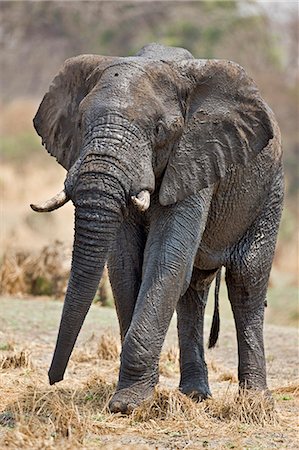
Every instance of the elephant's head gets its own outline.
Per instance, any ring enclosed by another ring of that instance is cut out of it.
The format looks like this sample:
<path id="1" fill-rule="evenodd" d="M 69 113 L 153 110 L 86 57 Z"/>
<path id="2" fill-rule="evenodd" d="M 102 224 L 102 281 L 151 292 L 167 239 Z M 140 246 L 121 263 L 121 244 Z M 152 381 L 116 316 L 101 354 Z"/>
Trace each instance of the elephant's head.
<path id="1" fill-rule="evenodd" d="M 118 58 L 84 55 L 67 60 L 51 85 L 41 104 L 34 120 L 34 125 L 47 149 L 68 172 L 63 191 L 45 204 L 32 207 L 39 211 L 51 211 L 71 199 L 75 206 L 75 233 L 71 274 L 65 301 L 56 348 L 49 374 L 51 384 L 61 380 L 78 334 L 95 293 L 109 249 L 128 205 L 132 201 L 142 212 L 150 206 L 150 194 L 159 188 L 159 201 L 162 206 L 168 206 L 203 188 L 214 184 L 236 164 L 245 164 L 264 148 L 273 136 L 271 118 L 255 86 L 238 65 L 227 61 L 207 60 L 196 60 L 185 50 L 169 50 L 152 45 L 133 58 Z"/>

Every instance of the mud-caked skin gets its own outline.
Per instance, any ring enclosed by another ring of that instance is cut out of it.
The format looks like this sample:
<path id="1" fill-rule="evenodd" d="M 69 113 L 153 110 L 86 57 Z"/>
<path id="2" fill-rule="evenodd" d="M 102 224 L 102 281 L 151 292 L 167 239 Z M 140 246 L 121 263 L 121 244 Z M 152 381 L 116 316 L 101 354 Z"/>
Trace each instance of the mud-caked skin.
<path id="1" fill-rule="evenodd" d="M 204 358 L 203 317 L 210 284 L 222 266 L 226 267 L 226 281 L 236 325 L 239 359 L 239 380 L 241 387 L 267 390 L 263 335 L 263 319 L 266 291 L 273 257 L 283 198 L 283 178 L 279 130 L 272 112 L 262 99 L 254 83 L 240 66 L 230 61 L 196 59 L 186 50 L 151 44 L 142 49 L 135 57 L 122 58 L 84 55 L 67 60 L 51 85 L 41 104 L 34 120 L 35 127 L 47 149 L 68 172 L 65 183 L 65 196 L 75 204 L 75 230 L 72 265 L 56 346 L 49 374 L 50 384 L 62 380 L 72 350 L 97 288 L 104 265 L 107 260 L 120 327 L 122 347 L 118 387 L 110 403 L 110 411 L 128 413 L 152 394 L 158 379 L 159 356 L 173 312 L 177 310 L 181 376 L 180 391 L 198 400 L 210 397 L 207 369 Z"/>

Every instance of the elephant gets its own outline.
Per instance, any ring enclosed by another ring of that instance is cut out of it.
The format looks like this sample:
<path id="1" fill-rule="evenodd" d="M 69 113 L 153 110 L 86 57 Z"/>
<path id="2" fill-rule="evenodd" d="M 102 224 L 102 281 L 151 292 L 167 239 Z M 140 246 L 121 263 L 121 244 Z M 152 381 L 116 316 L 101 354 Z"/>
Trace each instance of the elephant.
<path id="1" fill-rule="evenodd" d="M 63 190 L 45 203 L 30 205 L 36 212 L 53 211 L 71 200 L 75 208 L 72 265 L 55 349 L 48 375 L 51 385 L 62 380 L 79 332 L 92 302 L 104 267 L 107 262 L 119 322 L 122 347 L 118 383 L 109 405 L 111 411 L 128 414 L 152 395 L 158 381 L 159 357 L 171 319 L 176 310 L 180 361 L 180 391 L 198 402 L 211 396 L 204 354 L 203 331 L 204 313 L 209 289 L 213 279 L 217 279 L 215 309 L 209 346 L 215 345 L 219 329 L 218 294 L 221 268 L 225 266 L 225 278 L 235 323 L 238 347 L 238 377 L 240 389 L 267 392 L 263 329 L 265 300 L 282 208 L 284 188 L 280 131 L 273 113 L 261 96 L 255 83 L 237 63 L 227 60 L 197 59 L 187 50 L 153 43 L 145 46 L 135 56 L 123 57 L 80 55 L 66 60 L 44 97 L 33 120 L 35 128 L 47 150 L 67 171 Z"/>

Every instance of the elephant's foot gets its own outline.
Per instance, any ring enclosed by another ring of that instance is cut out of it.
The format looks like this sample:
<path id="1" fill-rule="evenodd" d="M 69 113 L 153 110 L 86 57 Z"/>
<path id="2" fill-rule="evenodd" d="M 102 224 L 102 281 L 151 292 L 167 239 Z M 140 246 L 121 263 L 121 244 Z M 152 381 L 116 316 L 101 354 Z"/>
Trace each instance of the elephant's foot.
<path id="1" fill-rule="evenodd" d="M 211 394 L 208 383 L 209 380 L 196 377 L 189 378 L 191 376 L 185 377 L 182 373 L 179 389 L 182 393 L 188 396 L 194 400 L 194 401 L 199 402 L 211 397 Z"/>
<path id="2" fill-rule="evenodd" d="M 142 382 L 138 382 L 133 384 L 129 387 L 120 389 L 116 391 L 111 400 L 109 404 L 109 408 L 112 413 L 120 412 L 123 414 L 131 414 L 133 410 L 146 400 L 152 397 L 154 393 L 154 388 L 156 383 L 150 384 Z"/>
<path id="3" fill-rule="evenodd" d="M 179 386 L 179 390 L 184 394 L 188 396 L 194 400 L 194 401 L 199 402 L 211 397 L 211 392 L 209 387 L 207 371 L 205 362 L 203 360 L 196 363 L 198 364 L 187 364 L 181 367 L 181 377 Z M 198 366 L 200 369 L 199 371 Z"/>

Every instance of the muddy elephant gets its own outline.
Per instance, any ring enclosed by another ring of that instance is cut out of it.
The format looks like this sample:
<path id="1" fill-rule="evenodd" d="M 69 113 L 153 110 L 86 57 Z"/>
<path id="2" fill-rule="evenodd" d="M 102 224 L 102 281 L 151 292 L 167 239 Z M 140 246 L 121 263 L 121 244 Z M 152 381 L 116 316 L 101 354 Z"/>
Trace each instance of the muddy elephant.
<path id="1" fill-rule="evenodd" d="M 194 59 L 187 50 L 152 44 L 146 46 L 133 57 L 111 57 L 83 55 L 67 60 L 45 94 L 34 119 L 35 128 L 47 150 L 67 171 L 64 190 L 43 204 L 31 206 L 37 211 L 51 211 L 71 200 L 75 207 L 75 228 L 71 271 L 55 350 L 49 373 L 50 385 L 62 380 L 77 337 L 95 294 L 104 266 L 107 261 L 120 327 L 122 347 L 118 385 L 110 404 L 111 411 L 129 412 L 152 394 L 158 381 L 159 357 L 168 327 L 175 310 L 177 314 L 180 355 L 180 391 L 197 399 L 204 399 L 210 395 L 207 370 L 204 358 L 203 317 L 210 284 L 223 265 L 226 270 L 226 283 L 236 325 L 239 361 L 238 374 L 240 386 L 262 390 L 267 390 L 263 335 L 263 322 L 266 292 L 275 246 L 283 199 L 283 180 L 280 133 L 272 111 L 262 99 L 256 86 L 239 65 L 231 61 Z M 210 344 L 215 345 L 219 323 L 217 301 Z"/>

